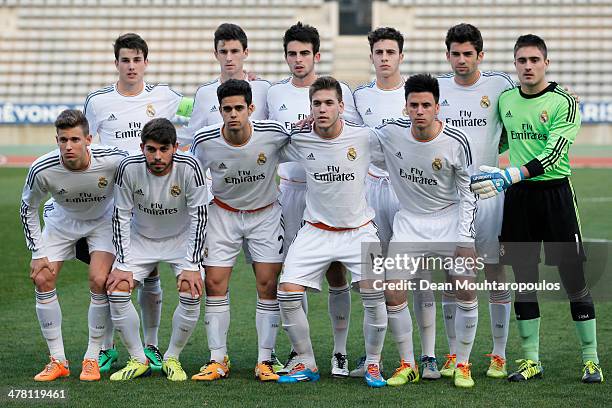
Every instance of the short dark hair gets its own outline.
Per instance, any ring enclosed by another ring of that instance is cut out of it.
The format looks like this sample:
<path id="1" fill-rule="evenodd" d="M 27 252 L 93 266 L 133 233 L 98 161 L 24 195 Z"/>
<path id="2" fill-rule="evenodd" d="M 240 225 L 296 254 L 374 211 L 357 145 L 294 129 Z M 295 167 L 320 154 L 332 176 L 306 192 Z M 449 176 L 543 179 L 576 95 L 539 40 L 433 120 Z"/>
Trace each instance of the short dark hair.
<path id="1" fill-rule="evenodd" d="M 63 130 L 70 129 L 77 127 L 81 128 L 85 136 L 89 136 L 89 124 L 87 119 L 83 113 L 79 110 L 73 109 L 66 109 L 60 113 L 54 123 L 56 130 L 56 134 L 59 129 Z"/>
<path id="2" fill-rule="evenodd" d="M 247 36 L 244 30 L 239 26 L 235 24 L 229 23 L 223 23 L 216 28 L 214 35 L 214 50 L 217 51 L 218 43 L 220 41 L 225 41 L 236 40 L 240 42 L 244 52 L 248 47 L 248 43 Z"/>
<path id="3" fill-rule="evenodd" d="M 250 84 L 246 80 L 229 79 L 221 84 L 217 89 L 217 95 L 219 104 L 221 104 L 222 100 L 227 97 L 234 96 L 243 96 L 248 106 L 252 104 L 252 92 Z"/>
<path id="4" fill-rule="evenodd" d="M 285 33 L 283 37 L 283 44 L 285 56 L 287 55 L 287 47 L 288 43 L 292 41 L 296 41 L 304 43 L 308 43 L 312 45 L 313 54 L 318 54 L 320 47 L 320 37 L 318 31 L 315 27 L 299 22 L 298 23 L 290 27 Z"/>
<path id="5" fill-rule="evenodd" d="M 438 103 L 439 99 L 439 87 L 438 80 L 434 77 L 428 74 L 418 74 L 409 77 L 406 81 L 404 86 L 405 94 L 405 99 L 407 100 L 410 93 L 429 92 L 433 95 L 435 102 Z"/>
<path id="6" fill-rule="evenodd" d="M 127 33 L 120 36 L 115 40 L 114 44 L 114 48 L 115 60 L 119 60 L 119 53 L 121 49 L 130 49 L 137 50 L 141 51 L 145 60 L 147 59 L 148 55 L 148 48 L 147 44 L 144 39 L 137 34 L 133 33 Z"/>
<path id="7" fill-rule="evenodd" d="M 515 58 L 518 49 L 525 47 L 532 46 L 537 47 L 542 53 L 545 60 L 547 57 L 547 47 L 545 41 L 540 37 L 536 35 L 530 34 L 526 34 L 528 35 L 523 35 L 518 38 L 515 44 L 514 49 L 514 54 Z"/>
<path id="8" fill-rule="evenodd" d="M 370 46 L 371 53 L 373 51 L 373 47 L 376 42 L 383 40 L 392 40 L 397 42 L 400 54 L 403 52 L 404 37 L 399 31 L 394 28 L 390 27 L 380 27 L 368 33 L 368 39 Z"/>
<path id="9" fill-rule="evenodd" d="M 141 140 L 144 145 L 148 141 L 153 141 L 163 145 L 175 145 L 177 141 L 176 129 L 175 128 L 171 121 L 165 118 L 155 118 L 146 123 L 141 132 Z"/>
<path id="10" fill-rule="evenodd" d="M 450 51 L 451 43 L 463 43 L 468 42 L 473 45 L 477 53 L 480 53 L 483 49 L 483 41 L 481 33 L 479 29 L 471 24 L 461 23 L 450 28 L 447 33 L 445 40 L 447 51 Z"/>
<path id="11" fill-rule="evenodd" d="M 314 83 L 310 86 L 309 91 L 309 98 L 311 102 L 312 100 L 313 94 L 320 90 L 335 90 L 337 95 L 338 101 L 342 102 L 343 99 L 342 94 L 342 89 L 339 81 L 334 78 L 330 76 L 323 76 L 316 79 Z"/>

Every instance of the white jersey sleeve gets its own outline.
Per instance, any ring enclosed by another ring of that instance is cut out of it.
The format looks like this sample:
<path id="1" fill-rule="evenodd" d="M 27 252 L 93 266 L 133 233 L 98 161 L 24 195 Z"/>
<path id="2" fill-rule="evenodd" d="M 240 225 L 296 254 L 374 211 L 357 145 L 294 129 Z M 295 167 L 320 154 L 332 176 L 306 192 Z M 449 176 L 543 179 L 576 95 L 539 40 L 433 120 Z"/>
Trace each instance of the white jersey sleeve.
<path id="1" fill-rule="evenodd" d="M 356 108 L 355 103 L 352 92 L 349 86 L 343 82 L 340 82 L 343 96 L 342 94 L 344 105 L 344 111 L 341 118 L 358 125 L 362 125 L 364 123 L 361 117 Z"/>

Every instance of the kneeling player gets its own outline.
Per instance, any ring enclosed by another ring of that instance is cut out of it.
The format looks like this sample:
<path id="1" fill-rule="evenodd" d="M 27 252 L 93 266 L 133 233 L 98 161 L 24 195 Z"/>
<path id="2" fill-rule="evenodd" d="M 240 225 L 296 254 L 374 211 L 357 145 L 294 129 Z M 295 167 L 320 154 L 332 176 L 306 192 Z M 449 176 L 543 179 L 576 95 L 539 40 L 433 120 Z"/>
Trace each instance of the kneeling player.
<path id="1" fill-rule="evenodd" d="M 65 355 L 61 329 L 62 315 L 56 291 L 56 281 L 64 261 L 75 258 L 74 245 L 81 238 L 86 238 L 90 250 L 89 280 L 91 299 L 88 316 L 89 342 L 84 358 L 80 380 L 93 381 L 101 379 L 97 358 L 102 344 L 105 327 L 110 321 L 110 312 L 104 285 L 114 259 L 110 222 L 112 211 L 112 183 L 118 163 L 128 154 L 115 148 L 99 147 L 90 147 L 91 139 L 87 118 L 78 110 L 64 110 L 55 121 L 58 149 L 37 159 L 30 168 L 23 191 L 20 213 L 28 248 L 32 251 L 32 261 L 30 265 L 30 276 L 36 286 L 36 310 L 43 336 L 48 344 L 51 361 L 34 379 L 38 381 L 50 381 L 70 375 L 68 364 Z M 45 224 L 42 234 L 38 212 L 39 204 L 49 193 L 52 197 L 51 204 L 45 206 L 43 215 Z"/>
<path id="2" fill-rule="evenodd" d="M 473 225 L 475 209 L 475 197 L 470 191 L 469 167 L 472 160 L 469 142 L 464 132 L 436 119 L 439 108 L 439 89 L 437 80 L 428 75 L 414 75 L 405 82 L 406 111 L 411 120 L 398 120 L 385 124 L 376 130 L 389 172 L 392 185 L 400 201 L 400 210 L 395 216 L 392 237 L 389 248 L 389 257 L 394 258 L 398 255 L 456 257 L 456 261 L 475 258 Z M 455 325 L 458 340 L 457 351 L 457 367 L 454 374 L 454 382 L 457 387 L 472 387 L 474 383 L 471 377 L 469 358 L 475 335 L 478 317 L 476 292 L 472 290 L 457 290 L 457 311 Z M 417 380 L 412 344 L 412 328 L 410 314 L 405 304 L 395 312 L 393 318 L 400 319 L 405 326 L 404 333 L 396 334 L 402 362 L 392 378 L 388 380 L 389 385 L 398 385 Z M 447 271 L 456 288 L 460 282 L 474 281 L 473 273 L 457 268 Z M 417 270 L 417 276 L 427 281 L 428 274 Z"/>
<path id="3" fill-rule="evenodd" d="M 305 168 L 307 185 L 304 218 L 306 223 L 299 231 L 288 252 L 278 294 L 284 328 L 287 332 L 297 356 L 297 362 L 288 374 L 279 379 L 279 383 L 296 383 L 302 381 L 316 381 L 320 377 L 316 364 L 309 331 L 309 325 L 302 304 L 306 288 L 320 290 L 323 277 L 331 262 L 340 262 L 350 271 L 353 284 L 359 284 L 365 310 L 364 327 L 366 355 L 366 381 L 369 386 L 382 387 L 386 384 L 380 372 L 379 363 L 387 325 L 387 316 L 383 292 L 372 289 L 362 275 L 361 243 L 379 242 L 376 229 L 372 221 L 374 213 L 365 200 L 365 179 L 370 161 L 370 138 L 373 132 L 367 127 L 352 125 L 339 118 L 343 110 L 342 91 L 339 82 L 330 77 L 320 77 L 310 86 L 309 94 L 314 124 L 312 129 L 294 132 L 285 152 L 290 160 L 300 162 Z"/>
<path id="4" fill-rule="evenodd" d="M 290 139 L 281 123 L 270 121 L 249 121 L 254 109 L 251 87 L 246 81 L 231 79 L 220 85 L 217 92 L 223 123 L 201 129 L 195 137 L 190 151 L 211 171 L 213 199 L 210 205 L 210 214 L 203 259 L 206 271 L 206 303 L 205 322 L 211 359 L 192 380 L 212 381 L 229 376 L 230 367 L 227 352 L 227 336 L 230 320 L 230 311 L 228 287 L 232 268 L 245 241 L 254 265 L 258 297 L 256 311 L 256 324 L 258 336 L 258 362 L 255 369 L 255 377 L 262 381 L 275 381 L 279 376 L 273 372 L 272 356 L 279 324 L 280 316 L 276 295 L 277 277 L 282 267 L 284 230 L 275 176 L 280 150 Z"/>
<path id="5" fill-rule="evenodd" d="M 114 267 L 108 278 L 107 286 L 113 323 L 131 357 L 126 366 L 112 375 L 110 380 L 128 380 L 151 373 L 139 334 L 140 319 L 130 299 L 135 280 L 139 286 L 162 261 L 170 264 L 177 278 L 177 286 L 179 293 L 179 303 L 173 316 L 172 331 L 169 347 L 163 357 L 162 369 L 170 381 L 184 381 L 187 377 L 179 361 L 179 356 L 190 336 L 199 318 L 202 289 L 202 278 L 199 270 L 206 222 L 206 210 L 207 192 L 204 173 L 196 159 L 177 150 L 176 133 L 174 126 L 168 119 L 158 118 L 150 121 L 143 128 L 141 135 L 143 154 L 124 159 L 118 168 L 115 183 L 115 206 L 112 224 L 117 257 Z"/>

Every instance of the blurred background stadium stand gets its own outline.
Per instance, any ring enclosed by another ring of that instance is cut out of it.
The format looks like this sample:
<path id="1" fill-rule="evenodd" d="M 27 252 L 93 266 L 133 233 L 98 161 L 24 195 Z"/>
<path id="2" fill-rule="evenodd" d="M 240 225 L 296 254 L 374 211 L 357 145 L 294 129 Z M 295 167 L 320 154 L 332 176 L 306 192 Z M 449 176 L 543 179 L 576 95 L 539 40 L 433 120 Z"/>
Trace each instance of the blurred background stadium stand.
<path id="1" fill-rule="evenodd" d="M 444 37 L 448 28 L 456 23 L 468 22 L 480 28 L 485 40 L 485 58 L 481 69 L 503 71 L 515 76 L 512 61 L 512 47 L 518 35 L 532 32 L 547 40 L 551 62 L 549 78 L 573 89 L 582 98 L 584 124 L 579 143 L 612 144 L 612 0 L 443 0 L 436 2 L 424 0 L 343 0 L 337 1 L 305 0 L 0 0 L 0 147 L 10 145 L 51 144 L 52 128 L 49 124 L 57 110 L 64 106 L 80 106 L 89 92 L 116 81 L 112 43 L 119 34 L 131 31 L 139 33 L 149 43 L 149 65 L 146 80 L 151 83 L 165 82 L 187 96 L 192 96 L 199 85 L 218 75 L 218 65 L 213 55 L 213 31 L 221 22 L 231 22 L 241 25 L 248 34 L 250 52 L 246 68 L 271 82 L 287 77 L 287 68 L 283 58 L 282 35 L 287 28 L 298 20 L 318 27 L 322 38 L 319 73 L 332 74 L 354 86 L 372 79 L 374 73 L 369 61 L 369 48 L 365 34 L 373 27 L 393 25 L 406 35 L 405 60 L 401 71 L 406 75 L 422 72 L 445 73 L 450 69 L 445 59 Z"/>

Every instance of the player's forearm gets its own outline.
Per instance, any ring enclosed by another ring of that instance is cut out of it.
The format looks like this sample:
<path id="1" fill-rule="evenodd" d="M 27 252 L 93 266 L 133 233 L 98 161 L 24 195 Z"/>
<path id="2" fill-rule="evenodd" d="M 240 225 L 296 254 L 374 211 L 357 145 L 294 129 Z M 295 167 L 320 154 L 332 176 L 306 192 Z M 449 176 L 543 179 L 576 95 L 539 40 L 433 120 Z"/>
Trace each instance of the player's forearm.
<path id="1" fill-rule="evenodd" d="M 24 231 L 24 236 L 25 234 L 27 248 L 32 252 L 32 259 L 36 259 L 45 257 L 44 251 L 41 240 L 41 226 L 37 208 L 29 206 L 26 202 L 22 201 L 20 212 L 20 216 Z"/>
<path id="2" fill-rule="evenodd" d="M 551 134 L 547 143 L 542 153 L 520 168 L 527 170 L 527 177 L 535 177 L 554 170 L 560 165 L 561 159 L 567 155 L 569 149 L 570 143 L 566 138 L 559 136 L 555 137 Z"/>

